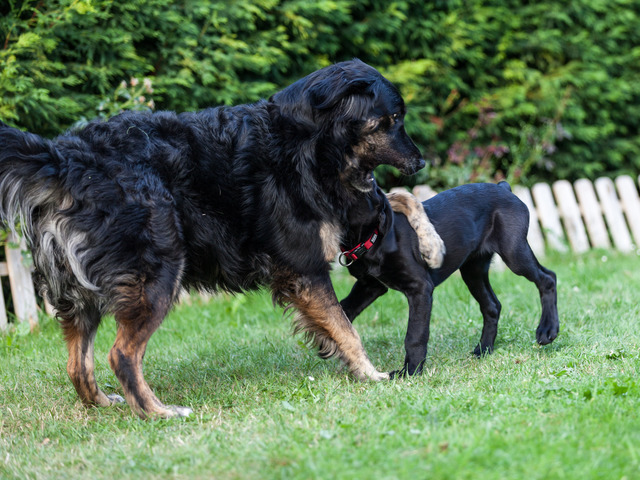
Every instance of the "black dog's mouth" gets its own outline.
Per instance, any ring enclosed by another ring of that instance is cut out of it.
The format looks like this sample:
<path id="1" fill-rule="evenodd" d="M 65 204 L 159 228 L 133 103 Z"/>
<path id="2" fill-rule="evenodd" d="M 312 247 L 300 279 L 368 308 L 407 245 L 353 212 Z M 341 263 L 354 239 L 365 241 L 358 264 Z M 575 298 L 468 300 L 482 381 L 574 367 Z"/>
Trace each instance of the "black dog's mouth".
<path id="1" fill-rule="evenodd" d="M 355 157 L 346 157 L 347 166 L 340 174 L 342 184 L 350 187 L 360 192 L 366 193 L 370 192 L 374 188 L 375 182 L 373 171 L 374 165 L 364 165 L 362 159 Z"/>
<path id="2" fill-rule="evenodd" d="M 424 159 L 420 157 L 409 165 L 398 166 L 399 171 L 404 175 L 413 175 L 425 167 L 426 163 Z"/>
<path id="3" fill-rule="evenodd" d="M 375 183 L 375 179 L 372 171 L 370 172 L 366 172 L 361 176 L 356 177 L 350 179 L 350 183 L 355 189 L 363 193 L 367 193 L 373 190 Z"/>
<path id="4" fill-rule="evenodd" d="M 373 170 L 352 168 L 344 172 L 346 183 L 350 184 L 355 189 L 363 193 L 367 193 L 373 190 L 376 184 Z M 421 157 L 411 163 L 400 165 L 396 167 L 403 175 L 411 176 L 415 174 L 420 170 L 425 167 L 425 160 Z"/>

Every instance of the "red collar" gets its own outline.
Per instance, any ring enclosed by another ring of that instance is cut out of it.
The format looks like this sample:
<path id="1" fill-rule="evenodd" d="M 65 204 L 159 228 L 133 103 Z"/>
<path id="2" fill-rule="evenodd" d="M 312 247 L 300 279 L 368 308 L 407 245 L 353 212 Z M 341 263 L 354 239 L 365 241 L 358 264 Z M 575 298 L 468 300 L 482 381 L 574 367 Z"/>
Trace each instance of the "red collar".
<path id="1" fill-rule="evenodd" d="M 377 227 L 371 236 L 365 241 L 359 244 L 353 248 L 348 250 L 341 246 L 342 252 L 339 257 L 339 263 L 343 266 L 350 266 L 354 262 L 364 255 L 367 251 L 371 249 L 376 241 L 379 237 L 379 232 Z"/>

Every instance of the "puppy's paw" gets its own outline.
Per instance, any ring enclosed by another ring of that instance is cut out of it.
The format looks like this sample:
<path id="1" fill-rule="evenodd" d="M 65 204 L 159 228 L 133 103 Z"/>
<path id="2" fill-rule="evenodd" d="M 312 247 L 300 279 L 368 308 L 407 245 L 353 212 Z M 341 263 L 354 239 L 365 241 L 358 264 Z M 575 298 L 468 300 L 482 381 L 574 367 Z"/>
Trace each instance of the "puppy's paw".
<path id="1" fill-rule="evenodd" d="M 493 353 L 493 346 L 484 346 L 484 347 L 480 344 L 478 344 L 472 353 L 477 357 L 482 357 L 486 355 L 489 355 Z"/>
<path id="2" fill-rule="evenodd" d="M 404 368 L 400 370 L 396 370 L 389 372 L 390 379 L 399 379 L 404 378 L 407 376 L 407 372 Z"/>
<path id="3" fill-rule="evenodd" d="M 399 370 L 395 370 L 389 373 L 391 379 L 402 378 L 417 376 L 421 375 L 423 370 L 423 363 L 425 362 L 420 362 L 417 367 L 406 364 L 403 368 Z"/>

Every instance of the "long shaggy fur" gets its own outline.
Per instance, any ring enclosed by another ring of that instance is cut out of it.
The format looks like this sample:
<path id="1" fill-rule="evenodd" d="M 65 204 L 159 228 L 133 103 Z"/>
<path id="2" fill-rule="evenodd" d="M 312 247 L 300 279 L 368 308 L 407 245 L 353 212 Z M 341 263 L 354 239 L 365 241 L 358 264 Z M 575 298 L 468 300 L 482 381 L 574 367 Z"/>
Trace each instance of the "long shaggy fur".
<path id="1" fill-rule="evenodd" d="M 342 232 L 347 228 L 347 211 L 358 199 L 357 192 L 372 190 L 372 171 L 380 162 L 394 165 L 409 175 L 424 165 L 420 153 L 403 130 L 404 104 L 396 89 L 374 69 L 357 60 L 333 65 L 307 76 L 270 98 L 250 105 L 213 108 L 194 113 L 123 113 L 106 122 L 96 121 L 51 141 L 0 124 L 0 218 L 12 227 L 18 218 L 33 250 L 39 286 L 61 318 L 66 337 L 71 351 L 90 352 L 96 327 L 105 313 L 114 313 L 120 329 L 110 360 L 132 406 L 140 414 L 173 415 L 152 394 L 142 378 L 141 359 L 149 337 L 161 322 L 182 287 L 241 292 L 269 285 L 277 302 L 305 309 L 298 325 L 327 355 L 338 352 L 358 378 L 378 378 L 380 374 L 369 364 L 355 332 L 338 306 L 329 278 L 330 260 L 337 253 Z M 78 386 L 93 384 L 93 370 L 76 366 L 69 373 L 85 403 L 107 404 L 97 388 Z M 330 306 L 329 314 L 321 311 L 320 305 Z"/>

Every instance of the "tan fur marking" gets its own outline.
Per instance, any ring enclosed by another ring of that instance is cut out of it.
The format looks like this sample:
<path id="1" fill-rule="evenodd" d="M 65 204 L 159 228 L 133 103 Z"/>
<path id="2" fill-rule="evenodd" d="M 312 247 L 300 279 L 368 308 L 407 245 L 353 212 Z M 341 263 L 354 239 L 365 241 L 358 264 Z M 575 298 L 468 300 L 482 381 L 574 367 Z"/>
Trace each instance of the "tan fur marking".
<path id="1" fill-rule="evenodd" d="M 142 418 L 152 417 L 157 418 L 167 418 L 179 416 L 188 416 L 191 412 L 191 408 L 165 405 L 158 399 L 144 379 L 142 366 L 147 344 L 151 336 L 160 325 L 169 307 L 169 298 L 161 298 L 159 302 L 154 303 L 149 300 L 145 285 L 141 283 L 130 287 L 121 289 L 121 297 L 125 298 L 129 308 L 125 310 L 116 311 L 115 316 L 118 327 L 115 342 L 109 353 L 108 359 L 111 367 L 122 385 L 127 402 L 134 412 Z"/>
<path id="2" fill-rule="evenodd" d="M 325 260 L 329 262 L 334 260 L 339 251 L 341 230 L 335 225 L 327 222 L 322 224 L 320 228 L 320 236 L 323 247 L 323 252 Z"/>
<path id="3" fill-rule="evenodd" d="M 297 310 L 294 320 L 294 333 L 303 332 L 306 340 L 318 347 L 320 356 L 324 358 L 336 355 L 344 362 L 355 377 L 361 380 L 381 380 L 389 378 L 389 374 L 377 371 L 368 358 L 358 334 L 346 317 L 332 289 L 327 288 L 322 285 L 313 285 L 304 278 L 289 278 L 289 284 L 284 301 Z"/>
<path id="4" fill-rule="evenodd" d="M 132 380 L 133 385 L 121 381 L 125 396 L 127 402 L 134 412 L 143 418 L 157 414 L 160 416 L 171 416 L 165 414 L 164 409 L 154 409 L 153 407 L 161 404 L 144 379 L 142 375 L 142 358 L 146 349 L 146 342 L 143 344 L 134 344 L 126 338 L 128 336 L 123 328 L 119 326 L 117 332 L 116 340 L 109 354 L 109 362 L 116 375 L 123 368 L 129 368 L 129 375 L 128 380 Z M 133 364 L 125 367 L 121 364 L 122 357 L 126 357 Z"/>
<path id="5" fill-rule="evenodd" d="M 419 247 L 421 254 L 431 269 L 441 267 L 446 251 L 444 243 L 436 231 L 433 225 L 430 221 L 422 205 L 415 196 L 407 192 L 396 191 L 387 194 L 388 199 L 394 212 L 400 213 L 406 216 L 409 223 L 416 232 L 419 242 Z"/>
<path id="6" fill-rule="evenodd" d="M 99 388 L 96 381 L 94 371 L 94 341 L 95 333 L 83 341 L 83 337 L 76 332 L 66 335 L 67 346 L 69 354 L 67 365 L 67 372 L 75 387 L 77 392 L 83 403 L 87 405 L 106 406 L 114 404 Z"/>

